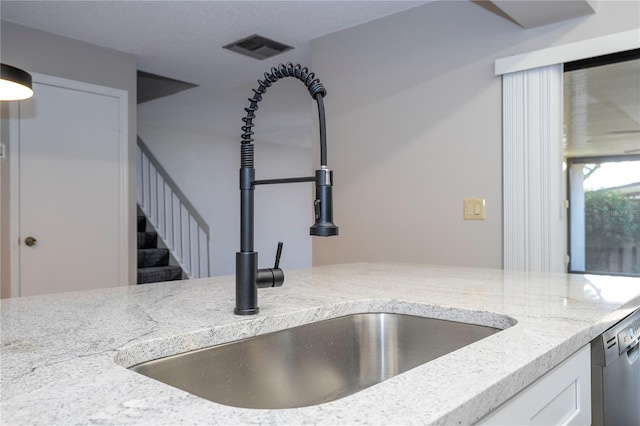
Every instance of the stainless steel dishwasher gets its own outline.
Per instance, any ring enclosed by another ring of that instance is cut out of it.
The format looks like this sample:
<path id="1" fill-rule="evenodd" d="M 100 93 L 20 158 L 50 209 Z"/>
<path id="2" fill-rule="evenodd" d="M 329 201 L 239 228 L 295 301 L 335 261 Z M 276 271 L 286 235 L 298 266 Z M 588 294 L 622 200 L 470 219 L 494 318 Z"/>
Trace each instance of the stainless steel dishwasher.
<path id="1" fill-rule="evenodd" d="M 639 308 L 591 342 L 592 426 L 635 426 L 640 425 L 640 361 L 639 357 L 640 325 L 640 310 Z"/>

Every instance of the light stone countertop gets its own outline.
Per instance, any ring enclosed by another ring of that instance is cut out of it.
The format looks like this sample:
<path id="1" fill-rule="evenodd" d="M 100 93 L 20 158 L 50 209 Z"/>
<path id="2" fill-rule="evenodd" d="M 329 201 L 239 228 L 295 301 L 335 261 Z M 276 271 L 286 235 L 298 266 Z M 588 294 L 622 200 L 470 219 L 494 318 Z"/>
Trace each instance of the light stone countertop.
<path id="1" fill-rule="evenodd" d="M 640 279 L 634 278 L 554 274 L 508 273 L 498 270 L 388 263 L 348 264 L 287 271 L 284 287 L 259 290 L 260 314 L 244 318 L 233 315 L 234 283 L 233 276 L 1 300 L 1 423 L 9 425 L 132 424 L 161 425 L 188 424 L 472 424 L 544 374 L 640 305 Z M 405 313 L 500 327 L 505 330 L 340 400 L 305 408 L 274 410 L 241 409 L 217 404 L 148 378 L 124 368 L 143 361 L 346 314 L 379 311 Z"/>

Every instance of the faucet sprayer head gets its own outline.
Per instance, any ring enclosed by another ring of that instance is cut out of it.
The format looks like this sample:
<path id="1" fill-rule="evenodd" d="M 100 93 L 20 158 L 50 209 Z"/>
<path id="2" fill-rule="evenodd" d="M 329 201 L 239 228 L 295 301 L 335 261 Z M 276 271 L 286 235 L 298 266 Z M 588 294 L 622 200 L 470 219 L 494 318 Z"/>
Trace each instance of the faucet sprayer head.
<path id="1" fill-rule="evenodd" d="M 310 235 L 315 236 L 321 236 L 326 237 L 338 235 L 338 228 L 333 222 L 333 208 L 332 185 L 332 172 L 323 165 L 320 170 L 316 170 L 315 174 L 316 196 L 314 201 L 315 223 L 310 229 Z"/>

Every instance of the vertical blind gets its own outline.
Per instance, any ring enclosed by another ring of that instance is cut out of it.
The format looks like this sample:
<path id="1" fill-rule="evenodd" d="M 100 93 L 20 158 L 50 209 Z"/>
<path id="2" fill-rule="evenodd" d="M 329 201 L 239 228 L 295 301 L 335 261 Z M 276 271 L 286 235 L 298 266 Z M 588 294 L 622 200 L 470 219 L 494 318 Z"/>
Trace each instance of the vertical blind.
<path id="1" fill-rule="evenodd" d="M 562 64 L 503 74 L 503 182 L 504 204 L 503 261 L 504 269 L 510 271 L 564 272 L 565 235 L 564 212 L 564 190 L 562 166 Z"/>

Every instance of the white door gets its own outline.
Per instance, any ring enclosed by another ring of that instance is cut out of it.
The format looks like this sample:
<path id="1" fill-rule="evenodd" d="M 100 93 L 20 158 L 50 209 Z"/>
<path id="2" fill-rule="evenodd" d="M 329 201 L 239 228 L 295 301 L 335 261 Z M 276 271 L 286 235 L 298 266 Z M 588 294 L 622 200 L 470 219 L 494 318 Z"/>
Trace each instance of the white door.
<path id="1" fill-rule="evenodd" d="M 19 292 L 23 296 L 126 285 L 122 282 L 124 251 L 128 242 L 122 239 L 123 202 L 122 191 L 127 191 L 122 184 L 121 100 L 117 97 L 86 90 L 79 90 L 52 84 L 34 83 L 34 97 L 19 104 Z"/>

